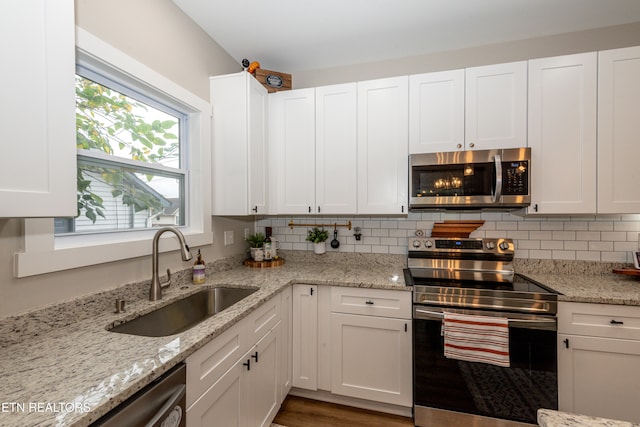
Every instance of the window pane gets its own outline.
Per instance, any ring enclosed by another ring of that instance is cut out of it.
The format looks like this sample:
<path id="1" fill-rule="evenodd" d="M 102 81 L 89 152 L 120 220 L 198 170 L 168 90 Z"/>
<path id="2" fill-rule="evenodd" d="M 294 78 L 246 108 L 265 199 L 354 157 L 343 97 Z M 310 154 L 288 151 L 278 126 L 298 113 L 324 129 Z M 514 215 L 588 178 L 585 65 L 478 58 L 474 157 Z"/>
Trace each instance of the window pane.
<path id="1" fill-rule="evenodd" d="M 75 219 L 73 227 L 63 223 L 64 219 L 57 219 L 55 230 L 80 233 L 137 229 L 173 225 L 184 225 L 184 207 L 182 202 L 184 191 L 184 177 L 179 174 L 143 170 L 91 160 L 78 159 L 78 183 L 81 196 L 79 202 L 80 215 Z"/>
<path id="2" fill-rule="evenodd" d="M 144 162 L 156 163 L 175 168 L 180 167 L 180 118 L 90 80 L 76 75 L 76 111 L 77 145 L 81 149 L 101 151 L 111 155 Z"/>
<path id="3" fill-rule="evenodd" d="M 181 162 L 181 150 L 185 133 L 186 115 L 169 105 L 152 97 L 150 92 L 142 93 L 133 88 L 105 77 L 93 71 L 80 68 L 76 77 L 76 145 L 79 150 L 77 190 L 78 214 L 77 218 L 59 218 L 55 220 L 55 234 L 92 233 L 148 228 L 169 225 L 185 225 L 185 185 L 186 173 Z"/>

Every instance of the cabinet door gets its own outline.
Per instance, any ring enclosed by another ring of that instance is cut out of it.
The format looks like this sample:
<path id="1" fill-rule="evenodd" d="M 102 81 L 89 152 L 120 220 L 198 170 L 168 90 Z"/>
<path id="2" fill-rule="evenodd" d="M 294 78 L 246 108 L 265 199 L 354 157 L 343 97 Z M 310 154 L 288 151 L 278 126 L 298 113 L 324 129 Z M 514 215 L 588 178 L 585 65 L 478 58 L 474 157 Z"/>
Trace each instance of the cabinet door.
<path id="1" fill-rule="evenodd" d="M 358 214 L 396 214 L 407 213 L 408 164 L 408 76 L 377 80 L 358 82 Z"/>
<path id="2" fill-rule="evenodd" d="M 315 105 L 314 88 L 296 90 L 276 92 L 269 96 L 270 124 L 271 122 L 270 140 L 275 147 L 275 165 L 269 164 L 275 168 L 276 183 L 275 188 L 277 203 L 277 214 L 309 214 L 315 207 Z"/>
<path id="3" fill-rule="evenodd" d="M 280 342 L 281 349 L 280 352 L 281 356 L 280 373 L 281 371 L 280 380 L 281 389 L 280 396 L 280 402 L 282 402 L 288 394 L 292 386 L 292 340 L 293 332 L 292 311 L 293 307 L 292 298 L 292 287 L 288 287 L 281 292 L 281 324 L 280 331 L 281 335 Z"/>
<path id="4" fill-rule="evenodd" d="M 559 410 L 569 412 L 640 423 L 640 406 L 637 401 L 640 394 L 640 382 L 637 377 L 640 370 L 640 342 L 636 341 L 558 334 L 558 364 Z"/>
<path id="5" fill-rule="evenodd" d="M 596 173 L 597 53 L 593 53 L 529 60 L 529 120 L 528 129 L 532 160 L 532 201 L 529 213 L 553 214 L 558 213 L 596 213 Z"/>
<path id="6" fill-rule="evenodd" d="M 268 151 L 267 139 L 268 109 L 268 93 L 265 87 L 247 73 L 248 113 L 248 152 L 249 212 L 252 214 L 267 214 L 267 203 L 268 171 L 267 167 Z"/>
<path id="7" fill-rule="evenodd" d="M 466 149 L 475 150 L 479 149 L 516 148 L 527 146 L 527 61 L 469 68 L 465 72 L 466 81 L 465 100 L 465 129 Z"/>
<path id="8" fill-rule="evenodd" d="M 280 406 L 279 370 L 280 358 L 279 347 L 280 323 L 261 339 L 251 351 L 248 358 L 251 364 L 247 373 L 250 378 L 246 401 L 249 415 L 248 426 L 268 426 L 275 417 Z"/>
<path id="9" fill-rule="evenodd" d="M 447 152 L 464 149 L 464 126 L 465 74 L 464 69 L 415 75 L 409 76 L 409 150 L 411 154 L 420 153 Z"/>
<path id="10" fill-rule="evenodd" d="M 0 5 L 0 55 L 3 59 L 0 75 L 0 126 L 2 130 L 0 168 L 0 217 L 50 217 L 75 216 L 77 212 L 76 193 L 75 101 L 74 94 L 75 76 L 74 3 L 62 0 L 40 0 L 24 1 L 3 1 Z"/>
<path id="11" fill-rule="evenodd" d="M 640 46 L 599 52 L 598 123 L 598 213 L 640 213 L 640 169 L 636 162 L 640 156 L 640 145 L 638 135 L 640 135 Z"/>
<path id="12" fill-rule="evenodd" d="M 266 148 L 267 136 L 266 122 L 267 106 L 267 90 L 247 72 L 242 72 L 228 75 L 211 77 L 210 81 L 211 99 L 213 111 L 213 144 L 212 149 L 213 215 L 237 215 L 262 214 L 266 212 L 266 200 L 267 176 L 266 172 L 267 152 Z"/>
<path id="13" fill-rule="evenodd" d="M 318 350 L 317 346 L 318 336 L 318 287 L 313 285 L 293 285 L 293 335 L 292 339 L 293 351 L 293 386 L 310 390 L 317 390 L 318 370 L 318 362 L 317 358 Z"/>
<path id="14" fill-rule="evenodd" d="M 357 212 L 357 192 L 356 188 L 357 177 L 356 168 L 357 160 L 356 156 L 357 150 L 357 118 L 356 114 L 357 98 L 357 87 L 355 83 L 321 87 L 316 88 L 316 211 L 322 214 L 352 214 Z"/>
<path id="15" fill-rule="evenodd" d="M 410 320 L 395 319 L 337 313 L 332 313 L 332 393 L 408 407 L 412 406 L 412 324 Z"/>
<path id="16" fill-rule="evenodd" d="M 216 425 L 234 427 L 248 427 L 246 411 L 247 400 L 245 393 L 247 379 L 246 375 L 246 367 L 242 364 L 247 362 L 244 357 L 239 360 L 210 388 L 192 405 L 187 410 L 187 425 L 191 427 L 208 427 Z"/>

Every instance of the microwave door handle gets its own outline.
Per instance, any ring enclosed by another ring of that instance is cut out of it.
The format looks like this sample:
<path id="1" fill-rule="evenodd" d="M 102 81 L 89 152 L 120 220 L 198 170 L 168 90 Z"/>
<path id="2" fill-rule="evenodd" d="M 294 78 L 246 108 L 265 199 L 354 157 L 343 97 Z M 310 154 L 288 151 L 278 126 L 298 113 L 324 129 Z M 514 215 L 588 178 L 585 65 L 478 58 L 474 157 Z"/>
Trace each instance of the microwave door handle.
<path id="1" fill-rule="evenodd" d="M 494 158 L 494 162 L 496 175 L 495 186 L 495 192 L 492 198 L 492 203 L 498 203 L 501 201 L 502 193 L 502 164 L 500 155 L 496 155 Z"/>

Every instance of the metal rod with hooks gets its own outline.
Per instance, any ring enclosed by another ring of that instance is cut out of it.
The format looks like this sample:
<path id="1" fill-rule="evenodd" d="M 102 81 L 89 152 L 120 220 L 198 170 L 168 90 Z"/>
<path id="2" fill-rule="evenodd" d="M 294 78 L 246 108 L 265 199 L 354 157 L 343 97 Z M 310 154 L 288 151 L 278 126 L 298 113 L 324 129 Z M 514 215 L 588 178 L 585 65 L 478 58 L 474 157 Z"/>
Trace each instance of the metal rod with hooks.
<path id="1" fill-rule="evenodd" d="M 339 224 L 335 223 L 327 224 L 309 224 L 295 223 L 291 219 L 288 225 L 291 230 L 295 227 L 335 227 L 333 228 L 340 227 L 348 227 L 346 228 L 351 231 L 352 225 L 351 221 L 349 221 L 345 224 Z"/>

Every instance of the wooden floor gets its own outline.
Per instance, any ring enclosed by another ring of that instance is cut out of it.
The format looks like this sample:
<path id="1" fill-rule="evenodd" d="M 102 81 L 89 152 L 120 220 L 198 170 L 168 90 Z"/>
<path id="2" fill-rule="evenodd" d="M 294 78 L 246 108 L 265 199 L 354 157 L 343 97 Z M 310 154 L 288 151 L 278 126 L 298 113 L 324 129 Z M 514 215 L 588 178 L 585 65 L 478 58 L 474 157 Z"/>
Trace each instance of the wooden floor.
<path id="1" fill-rule="evenodd" d="M 359 426 L 374 427 L 413 427 L 413 422 L 411 418 L 371 411 L 293 396 L 288 396 L 283 403 L 281 408 L 273 422 L 288 427 L 355 427 Z"/>

